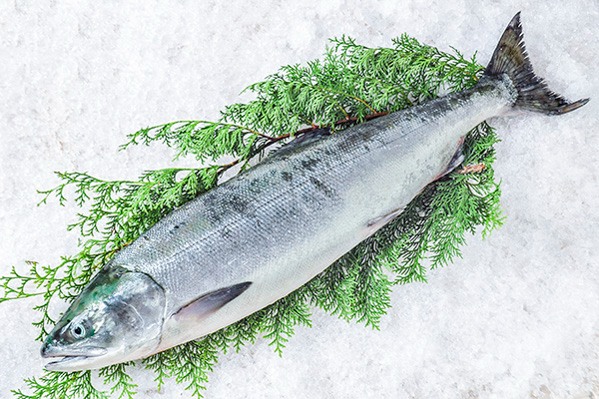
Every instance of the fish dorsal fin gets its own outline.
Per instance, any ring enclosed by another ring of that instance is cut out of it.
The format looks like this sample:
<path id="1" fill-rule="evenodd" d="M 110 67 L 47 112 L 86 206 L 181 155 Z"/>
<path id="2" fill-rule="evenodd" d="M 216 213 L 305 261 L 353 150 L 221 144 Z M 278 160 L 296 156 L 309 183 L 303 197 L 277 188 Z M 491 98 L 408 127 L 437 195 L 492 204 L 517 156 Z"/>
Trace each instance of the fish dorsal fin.
<path id="1" fill-rule="evenodd" d="M 279 156 L 283 154 L 291 154 L 299 148 L 301 148 L 315 142 L 322 140 L 322 139 L 331 135 L 331 132 L 329 128 L 319 128 L 312 131 L 308 132 L 294 139 L 283 146 L 274 150 L 269 153 L 269 157 L 275 156 Z"/>
<path id="2" fill-rule="evenodd" d="M 190 302 L 182 307 L 171 316 L 177 321 L 199 321 L 222 308 L 224 306 L 247 290 L 252 283 L 250 282 L 244 282 L 238 284 L 218 289 L 202 295 L 196 299 Z"/>

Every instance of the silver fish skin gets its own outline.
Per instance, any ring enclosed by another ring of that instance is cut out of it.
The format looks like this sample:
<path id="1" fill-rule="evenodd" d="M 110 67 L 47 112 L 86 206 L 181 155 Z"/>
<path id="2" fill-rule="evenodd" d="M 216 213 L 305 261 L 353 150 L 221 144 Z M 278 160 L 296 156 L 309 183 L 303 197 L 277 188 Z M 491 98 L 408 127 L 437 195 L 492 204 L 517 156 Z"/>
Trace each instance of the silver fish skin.
<path id="1" fill-rule="evenodd" d="M 65 313 L 42 347 L 43 357 L 64 357 L 47 365 L 48 369 L 68 371 L 102 367 L 111 364 L 145 357 L 221 329 L 263 308 L 302 286 L 392 219 L 430 183 L 447 172 L 452 159 L 459 150 L 464 134 L 485 120 L 520 108 L 554 115 L 569 112 L 585 104 L 587 99 L 571 103 L 552 92 L 534 75 L 524 49 L 518 13 L 509 24 L 483 77 L 473 89 L 453 94 L 349 128 L 339 133 L 322 138 L 289 145 L 246 172 L 209 191 L 169 214 L 119 253 L 105 266 Z"/>

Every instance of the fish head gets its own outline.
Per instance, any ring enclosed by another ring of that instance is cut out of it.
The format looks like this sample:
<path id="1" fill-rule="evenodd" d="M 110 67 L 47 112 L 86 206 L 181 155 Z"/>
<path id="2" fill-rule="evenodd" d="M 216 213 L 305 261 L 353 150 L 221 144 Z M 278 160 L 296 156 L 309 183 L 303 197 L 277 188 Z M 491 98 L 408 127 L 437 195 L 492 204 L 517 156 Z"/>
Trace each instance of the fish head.
<path id="1" fill-rule="evenodd" d="M 159 344 L 165 309 L 165 294 L 163 288 L 146 274 L 128 270 L 122 267 L 108 266 L 101 270 L 73 302 L 45 340 L 41 349 L 41 355 L 45 358 L 60 358 L 47 364 L 46 369 L 56 371 L 74 371 L 92 369 L 136 359 L 150 355 Z"/>

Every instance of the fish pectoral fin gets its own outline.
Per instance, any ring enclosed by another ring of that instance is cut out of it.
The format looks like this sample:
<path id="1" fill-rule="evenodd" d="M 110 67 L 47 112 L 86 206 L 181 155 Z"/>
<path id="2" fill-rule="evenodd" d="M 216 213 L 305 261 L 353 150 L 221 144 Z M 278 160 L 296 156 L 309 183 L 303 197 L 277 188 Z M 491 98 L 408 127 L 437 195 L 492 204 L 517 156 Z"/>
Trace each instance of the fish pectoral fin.
<path id="1" fill-rule="evenodd" d="M 203 295 L 185 305 L 172 315 L 175 320 L 180 321 L 184 320 L 199 321 L 205 317 L 217 311 L 248 289 L 252 282 L 245 282 L 218 289 Z"/>

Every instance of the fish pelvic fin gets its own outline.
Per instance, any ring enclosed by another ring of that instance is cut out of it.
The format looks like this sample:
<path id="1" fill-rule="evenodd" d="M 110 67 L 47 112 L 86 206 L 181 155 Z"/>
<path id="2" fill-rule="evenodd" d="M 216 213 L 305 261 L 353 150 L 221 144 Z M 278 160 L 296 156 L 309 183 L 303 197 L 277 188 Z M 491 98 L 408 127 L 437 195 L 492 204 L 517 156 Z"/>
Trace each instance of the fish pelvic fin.
<path id="1" fill-rule="evenodd" d="M 520 12 L 518 12 L 509 23 L 502 36 L 484 73 L 488 77 L 498 77 L 506 73 L 518 93 L 513 106 L 516 108 L 553 115 L 560 115 L 578 109 L 587 103 L 589 99 L 582 99 L 571 102 L 550 90 L 542 79 L 535 75 L 525 47 L 520 19 Z"/>

